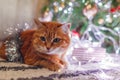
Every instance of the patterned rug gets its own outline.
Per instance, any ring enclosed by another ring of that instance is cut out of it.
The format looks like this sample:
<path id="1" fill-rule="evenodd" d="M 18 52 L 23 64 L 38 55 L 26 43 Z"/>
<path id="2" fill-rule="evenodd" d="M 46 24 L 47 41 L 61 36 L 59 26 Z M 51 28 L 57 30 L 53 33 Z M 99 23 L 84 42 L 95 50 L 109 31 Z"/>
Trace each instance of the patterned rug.
<path id="1" fill-rule="evenodd" d="M 67 70 L 64 70 L 60 72 L 54 72 L 50 71 L 47 69 L 46 69 L 39 67 L 28 66 L 28 65 L 17 63 L 7 62 L 4 60 L 0 59 L 0 80 L 120 80 L 120 68 L 112 69 L 100 69 L 95 67 L 99 65 L 95 64 L 97 63 L 87 64 L 83 67 L 87 69 L 83 70 L 85 69 L 81 68 L 78 70 L 76 69 L 80 67 L 78 66 L 76 66 L 72 67 L 71 65 L 71 69 Z M 88 68 L 90 64 L 91 66 L 92 64 L 92 68 L 90 69 Z"/>

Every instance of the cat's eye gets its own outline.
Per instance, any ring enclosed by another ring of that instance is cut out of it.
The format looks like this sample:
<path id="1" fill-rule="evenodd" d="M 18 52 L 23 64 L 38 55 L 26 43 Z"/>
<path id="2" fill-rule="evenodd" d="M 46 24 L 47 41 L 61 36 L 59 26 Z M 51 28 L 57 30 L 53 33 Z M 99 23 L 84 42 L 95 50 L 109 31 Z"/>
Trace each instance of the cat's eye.
<path id="1" fill-rule="evenodd" d="M 45 37 L 41 36 L 43 37 L 40 37 L 40 40 L 45 41 L 46 41 Z"/>
<path id="2" fill-rule="evenodd" d="M 52 41 L 55 42 L 57 42 L 55 43 L 60 42 L 61 39 L 60 38 L 56 38 Z"/>

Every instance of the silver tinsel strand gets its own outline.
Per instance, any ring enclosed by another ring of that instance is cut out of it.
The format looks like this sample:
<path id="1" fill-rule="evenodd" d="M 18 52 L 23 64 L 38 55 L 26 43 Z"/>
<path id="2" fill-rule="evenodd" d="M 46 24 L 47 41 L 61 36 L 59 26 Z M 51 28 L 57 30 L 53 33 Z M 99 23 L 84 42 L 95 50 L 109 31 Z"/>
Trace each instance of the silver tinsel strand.
<path id="1" fill-rule="evenodd" d="M 22 57 L 19 49 L 20 47 L 20 40 L 18 36 L 17 37 L 15 36 L 16 37 L 11 37 L 7 39 L 4 43 L 6 48 L 5 50 L 7 58 L 8 61 L 15 62 L 22 62 Z"/>

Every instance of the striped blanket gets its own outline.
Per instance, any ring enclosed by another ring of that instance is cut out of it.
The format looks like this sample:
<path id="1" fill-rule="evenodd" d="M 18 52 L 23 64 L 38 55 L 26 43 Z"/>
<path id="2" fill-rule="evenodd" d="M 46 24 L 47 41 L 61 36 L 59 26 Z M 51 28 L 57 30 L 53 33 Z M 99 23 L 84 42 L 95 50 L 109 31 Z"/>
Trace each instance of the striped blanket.
<path id="1" fill-rule="evenodd" d="M 101 69 L 97 68 L 97 63 L 85 64 L 84 67 L 85 68 L 87 69 L 83 69 L 83 67 L 79 68 L 81 69 L 76 69 L 80 67 L 81 66 L 71 66 L 71 69 L 67 69 L 60 72 L 56 72 L 50 71 L 47 69 L 45 69 L 41 67 L 28 66 L 28 65 L 17 63 L 7 62 L 4 60 L 0 59 L 0 80 L 120 80 L 120 68 L 112 69 Z M 92 67 L 90 70 L 89 66 L 92 65 L 91 67 Z"/>

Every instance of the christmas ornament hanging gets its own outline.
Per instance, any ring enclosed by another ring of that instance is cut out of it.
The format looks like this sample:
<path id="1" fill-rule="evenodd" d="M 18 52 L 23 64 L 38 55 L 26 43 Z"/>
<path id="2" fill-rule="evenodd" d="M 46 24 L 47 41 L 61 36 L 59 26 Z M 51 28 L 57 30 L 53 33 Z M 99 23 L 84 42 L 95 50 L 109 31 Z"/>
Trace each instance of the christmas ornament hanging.
<path id="1" fill-rule="evenodd" d="M 93 5 L 93 6 L 90 4 L 89 4 L 86 6 L 85 7 L 83 10 L 83 11 L 84 17 L 85 15 L 88 19 L 92 19 L 96 14 L 98 10 L 96 5 Z"/>

